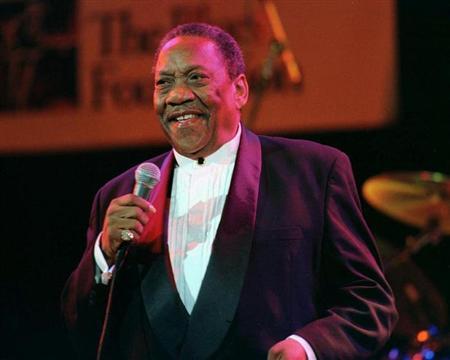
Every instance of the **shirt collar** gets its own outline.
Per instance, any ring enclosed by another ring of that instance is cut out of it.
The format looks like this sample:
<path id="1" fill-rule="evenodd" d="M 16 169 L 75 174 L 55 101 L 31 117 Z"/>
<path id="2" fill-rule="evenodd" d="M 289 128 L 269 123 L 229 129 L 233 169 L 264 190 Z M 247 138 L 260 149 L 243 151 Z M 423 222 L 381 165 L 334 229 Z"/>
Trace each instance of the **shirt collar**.
<path id="1" fill-rule="evenodd" d="M 214 163 L 219 164 L 226 164 L 234 162 L 236 158 L 238 149 L 239 147 L 241 131 L 241 124 L 239 123 L 238 129 L 234 137 L 226 143 L 224 144 L 217 150 L 215 152 L 204 158 L 204 165 L 199 165 L 197 160 L 191 159 L 180 154 L 173 148 L 173 151 L 178 167 L 184 167 L 201 166 L 210 165 Z"/>

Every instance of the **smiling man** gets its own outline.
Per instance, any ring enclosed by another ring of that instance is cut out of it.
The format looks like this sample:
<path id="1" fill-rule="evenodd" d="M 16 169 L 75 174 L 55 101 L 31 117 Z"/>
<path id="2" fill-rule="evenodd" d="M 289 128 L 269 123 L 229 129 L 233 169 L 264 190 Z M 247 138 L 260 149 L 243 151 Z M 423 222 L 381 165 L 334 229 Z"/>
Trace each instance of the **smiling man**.
<path id="1" fill-rule="evenodd" d="M 255 135 L 241 124 L 241 109 L 246 104 L 249 92 L 241 50 L 234 39 L 220 28 L 205 24 L 185 24 L 171 30 L 162 40 L 155 56 L 154 106 L 162 127 L 173 149 L 149 161 L 161 168 L 161 181 L 154 189 L 149 202 L 132 194 L 136 166 L 109 182 L 97 193 L 91 214 L 86 250 L 80 263 L 69 279 L 63 295 L 64 316 L 76 347 L 83 359 L 94 358 L 105 311 L 110 275 L 115 263 L 118 249 L 124 241 L 131 241 L 125 263 L 117 272 L 103 354 L 104 359 L 358 359 L 371 357 L 387 340 L 397 318 L 391 291 L 383 275 L 372 236 L 363 218 L 348 158 L 338 150 L 311 142 Z"/>
<path id="2" fill-rule="evenodd" d="M 215 152 L 224 144 L 233 138 L 237 131 L 240 119 L 240 110 L 247 101 L 248 87 L 246 79 L 243 73 L 232 76 L 228 73 L 224 58 L 213 41 L 197 36 L 179 36 L 168 41 L 160 51 L 155 68 L 155 81 L 154 104 L 164 130 L 174 149 L 184 156 L 194 159 L 207 156 Z"/>

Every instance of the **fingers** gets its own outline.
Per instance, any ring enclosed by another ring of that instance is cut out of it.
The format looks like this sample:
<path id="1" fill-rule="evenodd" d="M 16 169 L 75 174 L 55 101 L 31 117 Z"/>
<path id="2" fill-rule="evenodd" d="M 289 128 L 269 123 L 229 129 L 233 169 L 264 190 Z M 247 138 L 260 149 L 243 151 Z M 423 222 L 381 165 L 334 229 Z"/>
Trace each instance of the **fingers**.
<path id="1" fill-rule="evenodd" d="M 153 208 L 154 210 L 154 207 L 146 200 L 133 194 L 128 194 L 117 198 L 111 201 L 113 202 L 110 203 L 114 203 L 120 206 L 136 206 L 140 208 L 145 212 Z"/>
<path id="2" fill-rule="evenodd" d="M 115 222 L 111 228 L 112 231 L 119 231 L 119 232 L 118 236 L 121 237 L 121 234 L 122 230 L 129 230 L 133 232 L 134 234 L 134 238 L 137 239 L 142 234 L 145 225 L 148 221 L 144 223 L 143 223 L 136 219 L 130 219 L 126 218 L 124 219 L 120 219 L 116 222 Z"/>
<path id="3" fill-rule="evenodd" d="M 129 208 L 137 208 L 141 209 L 144 213 L 153 212 L 153 214 L 156 210 L 148 201 L 133 194 L 128 194 L 123 196 L 116 198 L 112 200 L 108 209 L 107 213 L 109 212 L 113 213 L 119 211 L 126 211 L 131 209 Z"/>
<path id="4" fill-rule="evenodd" d="M 287 339 L 277 343 L 269 350 L 267 360 L 307 360 L 307 356 L 305 351 L 301 344 L 295 340 L 291 339 Z"/>
<path id="5" fill-rule="evenodd" d="M 125 206 L 123 207 L 116 207 L 112 209 L 110 213 L 106 214 L 112 217 L 117 218 L 123 223 L 123 228 L 134 228 L 134 224 L 137 220 L 139 224 L 146 225 L 149 220 L 149 216 L 150 216 L 149 212 L 144 212 L 141 208 L 134 206 Z M 137 230 L 139 229 L 134 229 Z"/>
<path id="6" fill-rule="evenodd" d="M 267 360 L 280 360 L 282 359 L 282 355 L 277 352 L 276 352 L 271 349 L 268 354 Z"/>
<path id="7" fill-rule="evenodd" d="M 118 248 L 123 241 L 122 234 L 122 230 L 130 230 L 133 234 L 133 239 L 138 240 L 150 218 L 156 211 L 154 207 L 144 199 L 132 194 L 128 194 L 112 200 L 106 212 L 103 228 L 103 234 L 101 240 L 101 247 L 109 262 L 113 261 Z"/>

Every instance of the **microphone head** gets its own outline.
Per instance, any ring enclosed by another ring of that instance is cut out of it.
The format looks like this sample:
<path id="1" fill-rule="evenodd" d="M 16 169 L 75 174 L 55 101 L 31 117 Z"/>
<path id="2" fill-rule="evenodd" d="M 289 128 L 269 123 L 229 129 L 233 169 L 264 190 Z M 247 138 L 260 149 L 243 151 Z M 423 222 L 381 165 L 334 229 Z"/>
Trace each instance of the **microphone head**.
<path id="1" fill-rule="evenodd" d="M 160 170 L 155 164 L 151 163 L 143 163 L 138 166 L 135 172 L 135 180 L 137 184 L 142 184 L 147 187 L 151 189 L 160 181 Z"/>

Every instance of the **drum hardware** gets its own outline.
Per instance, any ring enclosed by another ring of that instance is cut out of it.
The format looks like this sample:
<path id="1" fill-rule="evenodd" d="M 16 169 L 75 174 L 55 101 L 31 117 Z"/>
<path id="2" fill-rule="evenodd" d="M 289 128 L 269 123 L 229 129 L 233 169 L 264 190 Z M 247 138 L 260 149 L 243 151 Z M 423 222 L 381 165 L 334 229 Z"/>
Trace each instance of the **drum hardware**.
<path id="1" fill-rule="evenodd" d="M 419 252 L 422 248 L 428 244 L 437 245 L 441 240 L 443 235 L 441 230 L 436 219 L 430 219 L 430 225 L 424 231 L 419 234 L 415 236 L 410 235 L 406 237 L 405 242 L 405 246 L 403 250 L 397 255 L 385 263 L 385 270 L 390 268 L 406 261 L 413 255 Z"/>
<path id="2" fill-rule="evenodd" d="M 389 267 L 405 261 L 428 244 L 438 245 L 443 235 L 450 235 L 450 178 L 442 173 L 421 171 L 423 172 L 394 172 L 381 174 L 367 180 L 363 185 L 363 195 L 369 204 L 386 215 L 407 225 L 418 227 L 423 230 L 419 235 L 407 237 L 405 248 L 385 266 Z"/>
<path id="3" fill-rule="evenodd" d="M 394 333 L 392 344 L 396 344 L 383 352 L 382 359 L 397 360 L 435 360 L 450 359 L 450 337 L 448 333 L 440 333 L 439 329 L 445 329 L 447 322 L 447 304 L 433 285 L 411 259 L 412 255 L 416 254 L 429 244 L 438 245 L 445 234 L 450 236 L 450 177 L 441 173 L 421 171 L 422 172 L 388 172 L 369 178 L 363 185 L 362 191 L 364 197 L 371 206 L 388 216 L 404 224 L 422 229 L 418 235 L 406 237 L 404 248 L 394 249 L 387 240 L 377 239 L 385 262 L 386 275 L 390 282 L 396 297 L 400 318 Z"/>

